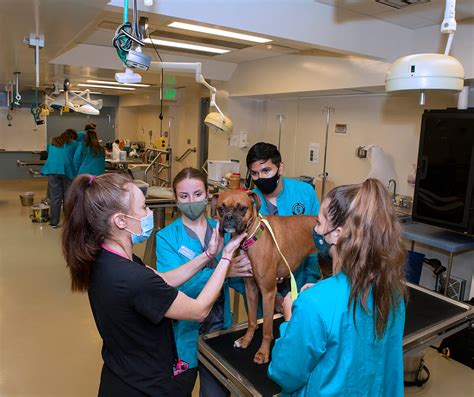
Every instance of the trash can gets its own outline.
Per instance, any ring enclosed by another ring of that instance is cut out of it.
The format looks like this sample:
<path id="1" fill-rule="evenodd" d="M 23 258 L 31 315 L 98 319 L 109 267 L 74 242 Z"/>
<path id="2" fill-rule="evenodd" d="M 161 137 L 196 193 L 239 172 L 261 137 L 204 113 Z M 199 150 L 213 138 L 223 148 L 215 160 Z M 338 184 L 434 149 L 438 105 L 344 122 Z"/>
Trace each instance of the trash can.
<path id="1" fill-rule="evenodd" d="M 22 206 L 29 206 L 33 205 L 34 201 L 35 192 L 23 192 L 19 194 L 19 195 Z"/>
<path id="2" fill-rule="evenodd" d="M 407 251 L 407 259 L 405 267 L 405 274 L 407 281 L 411 282 L 415 284 L 419 284 L 420 279 L 421 275 L 423 262 L 425 255 L 421 253 L 413 251 Z"/>

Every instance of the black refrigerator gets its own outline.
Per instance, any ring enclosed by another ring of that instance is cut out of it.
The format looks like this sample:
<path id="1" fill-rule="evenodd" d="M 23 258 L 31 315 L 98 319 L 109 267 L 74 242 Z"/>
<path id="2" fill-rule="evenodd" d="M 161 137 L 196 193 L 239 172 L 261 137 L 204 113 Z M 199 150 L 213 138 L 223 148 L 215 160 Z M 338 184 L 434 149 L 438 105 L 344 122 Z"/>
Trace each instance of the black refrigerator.
<path id="1" fill-rule="evenodd" d="M 445 110 L 425 110 L 422 119 L 413 207 L 413 220 L 469 234 L 474 234 L 474 109 L 461 110 L 453 109 Z"/>

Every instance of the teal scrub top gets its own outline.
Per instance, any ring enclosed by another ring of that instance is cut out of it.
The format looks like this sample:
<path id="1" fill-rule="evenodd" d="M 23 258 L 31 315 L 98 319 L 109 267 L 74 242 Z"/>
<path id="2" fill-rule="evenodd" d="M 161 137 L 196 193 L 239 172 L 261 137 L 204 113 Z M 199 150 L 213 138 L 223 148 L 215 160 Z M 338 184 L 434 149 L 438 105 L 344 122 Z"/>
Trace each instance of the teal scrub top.
<path id="1" fill-rule="evenodd" d="M 76 175 L 75 170 L 73 163 L 73 158 L 77 145 L 77 141 L 72 142 L 61 147 L 57 147 L 49 143 L 47 148 L 48 154 L 48 158 L 44 165 L 41 169 L 40 173 L 44 175 L 52 175 L 54 174 L 67 176 L 69 179 L 73 179 Z"/>
<path id="2" fill-rule="evenodd" d="M 76 171 L 76 175 L 85 174 L 89 174 L 98 176 L 105 172 L 105 155 L 103 151 L 97 155 L 95 155 L 91 147 L 86 145 L 81 141 L 77 146 L 73 159 L 74 167 Z"/>
<path id="3" fill-rule="evenodd" d="M 320 203 L 312 186 L 308 183 L 283 177 L 282 180 L 283 184 L 283 188 L 276 200 L 279 216 L 304 215 L 318 215 L 320 207 Z M 305 259 L 300 265 L 294 275 L 299 289 L 307 283 L 315 283 L 322 277 L 319 268 L 317 254 L 312 254 Z M 266 201 L 262 192 L 257 187 L 253 190 L 259 195 L 261 203 L 260 213 L 264 216 L 269 214 Z"/>
<path id="4" fill-rule="evenodd" d="M 165 272 L 176 268 L 186 263 L 203 252 L 201 244 L 199 240 L 191 237 L 187 234 L 181 217 L 161 230 L 156 235 L 156 244 L 157 270 L 160 272 Z M 174 332 L 178 353 L 178 357 L 188 363 L 190 368 L 195 368 L 198 364 L 197 353 L 198 349 L 199 325 L 198 321 L 179 320 L 174 322 Z M 197 298 L 215 269 L 204 267 L 185 283 L 177 289 L 192 298 Z M 225 282 L 223 287 L 224 297 L 224 328 L 229 327 L 232 323 L 232 314 L 230 308 L 230 303 L 229 286 L 236 284 L 243 284 L 241 278 L 228 278 Z M 207 218 L 210 225 L 215 228 L 216 223 L 213 219 Z M 219 254 L 217 260 L 221 259 Z"/>
<path id="5" fill-rule="evenodd" d="M 386 330 L 382 338 L 376 338 L 373 313 L 373 296 L 371 291 L 367 299 L 368 313 L 358 302 L 354 322 L 353 307 L 348 310 L 350 287 L 349 278 L 341 272 L 336 275 L 321 281 L 314 286 L 302 292 L 293 304 L 291 321 L 280 324 L 280 337 L 275 343 L 268 371 L 269 376 L 282 387 L 284 396 L 309 396 L 313 397 L 326 396 L 358 396 L 363 397 L 388 396 L 392 397 L 403 396 L 403 359 L 402 342 L 405 319 L 405 306 L 402 298 L 395 311 L 390 314 Z"/>

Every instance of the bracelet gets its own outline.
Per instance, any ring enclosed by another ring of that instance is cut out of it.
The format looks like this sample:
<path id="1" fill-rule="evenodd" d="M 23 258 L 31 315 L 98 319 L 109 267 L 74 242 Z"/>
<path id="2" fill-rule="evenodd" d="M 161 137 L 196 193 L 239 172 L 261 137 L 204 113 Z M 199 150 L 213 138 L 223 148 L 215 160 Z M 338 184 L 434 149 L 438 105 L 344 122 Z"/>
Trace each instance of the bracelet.
<path id="1" fill-rule="evenodd" d="M 215 259 L 215 256 L 210 256 L 206 249 L 204 252 L 206 256 L 208 259 L 209 260 L 211 261 Z"/>
<path id="2" fill-rule="evenodd" d="M 231 259 L 225 257 L 221 257 L 221 261 L 224 260 L 230 261 L 228 262 L 231 263 Z"/>

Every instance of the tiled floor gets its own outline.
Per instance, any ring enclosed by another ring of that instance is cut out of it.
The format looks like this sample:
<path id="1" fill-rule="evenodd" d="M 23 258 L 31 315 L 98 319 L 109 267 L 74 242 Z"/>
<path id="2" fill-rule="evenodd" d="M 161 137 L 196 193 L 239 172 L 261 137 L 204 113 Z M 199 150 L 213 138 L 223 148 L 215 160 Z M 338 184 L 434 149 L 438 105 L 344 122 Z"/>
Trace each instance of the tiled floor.
<path id="1" fill-rule="evenodd" d="M 87 296 L 83 294 L 72 294 L 69 289 L 69 276 L 61 253 L 60 242 L 61 229 L 52 229 L 46 224 L 33 224 L 29 218 L 30 208 L 20 206 L 18 192 L 31 190 L 36 192 L 36 202 L 45 195 L 45 180 L 6 181 L 2 180 L 0 184 L 0 362 L 0 397 L 87 397 L 96 395 L 101 365 L 100 347 L 101 343 L 90 310 Z M 456 362 L 446 360 L 430 349 L 425 358 L 433 376 L 426 386 L 420 389 L 409 389 L 406 394 L 424 396 L 473 396 L 474 384 L 473 370 Z M 144 247 L 137 247 L 137 253 L 141 253 Z"/>

